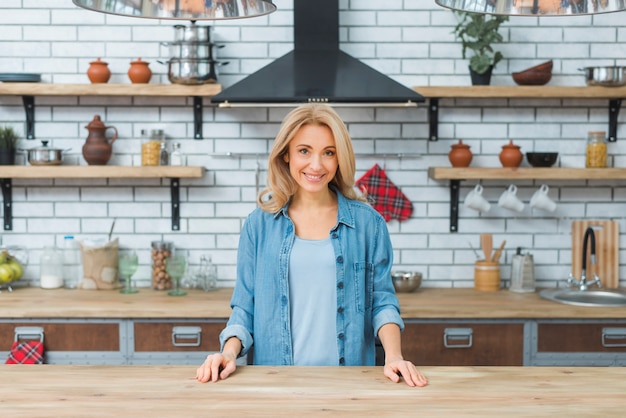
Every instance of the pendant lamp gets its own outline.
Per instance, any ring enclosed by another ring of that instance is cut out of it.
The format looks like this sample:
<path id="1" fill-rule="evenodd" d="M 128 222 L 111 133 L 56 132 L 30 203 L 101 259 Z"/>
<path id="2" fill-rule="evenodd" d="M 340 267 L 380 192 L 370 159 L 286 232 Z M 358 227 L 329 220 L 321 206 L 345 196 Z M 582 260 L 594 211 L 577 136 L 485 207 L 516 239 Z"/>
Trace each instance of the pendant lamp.
<path id="1" fill-rule="evenodd" d="M 474 13 L 516 16 L 532 16 L 536 17 L 563 16 L 588 15 L 624 11 L 626 10 L 626 0 L 435 0 L 435 3 L 443 7 L 455 10 Z"/>
<path id="2" fill-rule="evenodd" d="M 265 15 L 276 11 L 276 6 L 269 0 L 72 0 L 75 5 L 89 10 L 122 16 L 142 18 L 180 20 L 223 20 L 249 18 Z"/>

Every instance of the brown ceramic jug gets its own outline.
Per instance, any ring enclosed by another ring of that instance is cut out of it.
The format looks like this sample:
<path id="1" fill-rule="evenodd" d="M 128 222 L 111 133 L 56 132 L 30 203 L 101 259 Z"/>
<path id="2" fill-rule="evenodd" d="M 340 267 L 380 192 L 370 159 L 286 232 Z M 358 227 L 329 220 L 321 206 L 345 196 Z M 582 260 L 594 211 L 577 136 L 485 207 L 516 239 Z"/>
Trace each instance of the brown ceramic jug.
<path id="1" fill-rule="evenodd" d="M 469 145 L 463 143 L 461 139 L 457 144 L 453 144 L 450 151 L 448 155 L 450 161 L 453 167 L 468 167 L 472 161 L 473 155 L 470 149 Z"/>
<path id="2" fill-rule="evenodd" d="M 130 69 L 128 71 L 128 75 L 132 83 L 147 83 L 151 80 L 152 73 L 149 67 L 148 68 L 149 63 L 138 58 L 136 61 L 132 61 Z"/>
<path id="3" fill-rule="evenodd" d="M 87 71 L 87 75 L 89 79 L 92 83 L 106 83 L 110 80 L 111 72 L 108 67 L 108 63 L 101 61 L 101 57 L 96 59 L 98 60 L 90 62 L 90 66 Z"/>
<path id="4" fill-rule="evenodd" d="M 521 163 L 523 159 L 523 155 L 520 150 L 520 146 L 513 144 L 512 140 L 510 140 L 509 144 L 502 146 L 502 150 L 499 156 L 500 161 L 503 167 L 518 167 Z"/>
<path id="5" fill-rule="evenodd" d="M 116 128 L 112 126 L 105 126 L 99 115 L 95 115 L 93 120 L 85 127 L 89 132 L 86 142 L 83 146 L 82 150 L 83 156 L 89 165 L 106 165 L 110 158 L 112 153 L 112 144 L 117 138 L 118 134 Z M 114 134 L 109 141 L 104 133 L 111 128 L 114 132 Z"/>

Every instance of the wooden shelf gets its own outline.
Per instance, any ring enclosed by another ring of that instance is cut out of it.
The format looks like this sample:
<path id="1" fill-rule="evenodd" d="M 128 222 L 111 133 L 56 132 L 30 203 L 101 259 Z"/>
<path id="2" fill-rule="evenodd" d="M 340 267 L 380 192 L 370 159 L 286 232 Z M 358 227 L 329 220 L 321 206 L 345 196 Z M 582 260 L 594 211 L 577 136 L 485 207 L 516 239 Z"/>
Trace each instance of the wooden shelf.
<path id="1" fill-rule="evenodd" d="M 0 83 L 0 95 L 39 96 L 202 96 L 206 97 L 215 95 L 221 92 L 222 88 L 220 84 L 187 85 L 175 84 L 57 84 L 35 83 L 6 83 Z"/>
<path id="2" fill-rule="evenodd" d="M 63 178 L 201 178 L 204 173 L 204 167 L 198 166 L 83 166 L 0 166 L 0 178 L 50 178 L 54 179 Z"/>
<path id="3" fill-rule="evenodd" d="M 428 174 L 430 178 L 436 180 L 472 180 L 476 179 L 489 180 L 518 180 L 527 179 L 550 180 L 583 180 L 626 179 L 626 168 L 518 168 L 479 168 L 429 167 Z"/>
<path id="4" fill-rule="evenodd" d="M 540 98 L 544 99 L 549 98 L 559 99 L 572 98 L 576 98 L 619 99 L 626 98 L 626 87 L 574 86 L 417 86 L 412 89 L 427 98 Z"/>
<path id="5" fill-rule="evenodd" d="M 70 178 L 170 178 L 170 184 L 172 230 L 176 231 L 180 230 L 180 178 L 203 178 L 205 168 L 200 166 L 106 166 L 64 166 L 0 166 L 0 182 L 3 198 L 4 220 L 4 230 L 12 230 L 12 179 L 21 178 L 48 178 L 53 179 Z"/>

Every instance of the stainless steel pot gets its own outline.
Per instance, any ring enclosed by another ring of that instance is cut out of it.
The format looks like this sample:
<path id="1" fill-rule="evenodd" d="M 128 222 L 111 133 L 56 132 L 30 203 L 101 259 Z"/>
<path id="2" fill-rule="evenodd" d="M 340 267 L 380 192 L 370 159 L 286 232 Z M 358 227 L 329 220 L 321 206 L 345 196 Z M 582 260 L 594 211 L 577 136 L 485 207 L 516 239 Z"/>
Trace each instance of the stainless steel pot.
<path id="1" fill-rule="evenodd" d="M 32 165 L 61 165 L 63 157 L 63 152 L 68 150 L 66 150 L 48 147 L 48 141 L 42 140 L 42 146 L 28 149 L 24 150 L 19 150 L 27 153 L 28 162 Z"/>
<path id="2" fill-rule="evenodd" d="M 174 25 L 175 33 L 175 42 L 210 42 L 211 38 L 212 26 L 200 26 L 193 24 L 191 26 L 179 25 Z"/>
<path id="3" fill-rule="evenodd" d="M 217 67 L 226 65 L 230 62 L 219 62 L 214 60 L 202 59 L 170 59 L 168 62 L 169 67 L 168 72 L 169 81 L 175 84 L 180 84 L 193 85 L 213 83 L 217 83 Z"/>
<path id="4" fill-rule="evenodd" d="M 162 42 L 161 45 L 169 47 L 169 54 L 170 58 L 181 59 L 208 59 L 212 60 L 215 59 L 214 52 L 214 48 L 221 49 L 226 45 L 221 44 L 219 45 L 208 42 L 173 42 L 175 43 Z"/>
<path id="5" fill-rule="evenodd" d="M 600 66 L 596 67 L 586 67 L 579 69 L 585 72 L 586 85 L 593 86 L 618 87 L 626 85 L 626 67 L 622 66 Z"/>

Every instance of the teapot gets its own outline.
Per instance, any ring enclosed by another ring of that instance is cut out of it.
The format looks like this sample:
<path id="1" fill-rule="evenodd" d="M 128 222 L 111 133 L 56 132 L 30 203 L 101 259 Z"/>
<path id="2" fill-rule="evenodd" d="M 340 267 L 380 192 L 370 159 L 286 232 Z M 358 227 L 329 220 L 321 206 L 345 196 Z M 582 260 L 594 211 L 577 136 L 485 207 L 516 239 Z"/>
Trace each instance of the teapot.
<path id="1" fill-rule="evenodd" d="M 82 149 L 83 156 L 89 165 L 106 165 L 110 158 L 112 153 L 112 145 L 118 136 L 117 129 L 113 126 L 106 126 L 101 120 L 100 115 L 95 115 L 93 119 L 85 128 L 90 132 Z M 112 129 L 114 133 L 110 140 L 106 138 L 106 130 Z"/>

